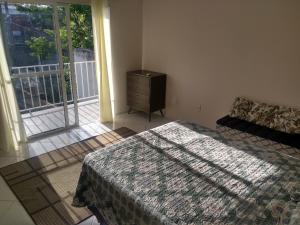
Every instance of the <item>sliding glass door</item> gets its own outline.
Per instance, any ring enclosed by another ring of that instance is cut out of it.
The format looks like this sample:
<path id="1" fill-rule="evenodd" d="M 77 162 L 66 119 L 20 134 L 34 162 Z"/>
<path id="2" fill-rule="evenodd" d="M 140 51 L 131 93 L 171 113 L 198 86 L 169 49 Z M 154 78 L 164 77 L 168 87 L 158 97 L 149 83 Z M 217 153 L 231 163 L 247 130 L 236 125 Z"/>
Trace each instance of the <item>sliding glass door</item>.
<path id="1" fill-rule="evenodd" d="M 14 85 L 18 104 L 23 120 L 27 136 L 29 137 L 36 137 L 78 125 L 79 121 L 78 115 L 77 94 L 77 88 L 75 76 L 74 56 L 72 46 L 72 36 L 70 26 L 70 5 L 63 5 L 53 4 L 49 5 L 39 4 L 10 4 L 1 2 L 1 25 L 5 35 L 4 39 L 9 67 L 11 74 L 11 79 Z"/>

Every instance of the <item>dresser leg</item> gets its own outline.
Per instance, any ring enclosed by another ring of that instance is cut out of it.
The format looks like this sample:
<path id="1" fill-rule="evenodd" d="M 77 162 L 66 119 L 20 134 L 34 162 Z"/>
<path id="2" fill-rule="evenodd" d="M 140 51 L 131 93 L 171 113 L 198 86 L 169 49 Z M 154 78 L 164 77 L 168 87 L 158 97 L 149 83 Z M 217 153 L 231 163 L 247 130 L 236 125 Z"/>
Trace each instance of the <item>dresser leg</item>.
<path id="1" fill-rule="evenodd" d="M 129 108 L 128 113 L 129 115 L 131 111 L 131 108 Z"/>
<path id="2" fill-rule="evenodd" d="M 161 108 L 160 110 L 161 116 L 164 117 L 164 114 Z"/>
<path id="3" fill-rule="evenodd" d="M 149 122 L 151 122 L 151 112 L 149 112 Z"/>

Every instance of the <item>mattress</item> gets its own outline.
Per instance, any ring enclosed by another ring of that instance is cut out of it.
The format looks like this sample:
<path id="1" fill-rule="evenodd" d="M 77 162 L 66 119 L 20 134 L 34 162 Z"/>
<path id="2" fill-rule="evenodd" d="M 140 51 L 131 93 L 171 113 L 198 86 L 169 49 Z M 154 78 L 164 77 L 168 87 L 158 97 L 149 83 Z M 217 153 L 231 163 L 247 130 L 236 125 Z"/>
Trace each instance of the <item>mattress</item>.
<path id="1" fill-rule="evenodd" d="M 107 224 L 122 225 L 137 225 L 188 224 L 192 225 L 199 224 L 300 224 L 300 161 L 274 150 L 257 146 L 244 141 L 225 138 L 219 133 L 204 127 L 189 122 L 176 121 L 138 134 L 118 143 L 87 155 L 84 162 L 73 203 L 75 207 L 94 207 L 98 209 L 104 218 Z"/>

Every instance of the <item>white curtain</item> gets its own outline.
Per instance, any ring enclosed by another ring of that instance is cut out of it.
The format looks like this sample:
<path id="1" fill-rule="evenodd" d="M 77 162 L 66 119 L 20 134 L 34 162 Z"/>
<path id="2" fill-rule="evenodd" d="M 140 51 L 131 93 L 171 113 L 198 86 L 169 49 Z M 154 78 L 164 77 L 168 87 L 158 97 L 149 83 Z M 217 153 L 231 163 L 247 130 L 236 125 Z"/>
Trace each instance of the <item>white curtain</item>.
<path id="1" fill-rule="evenodd" d="M 109 46 L 107 46 L 106 38 L 106 34 L 105 23 L 105 10 L 107 10 L 108 2 L 104 0 L 91 0 L 92 15 L 93 25 L 94 45 L 96 66 L 96 74 L 98 82 L 99 98 L 100 118 L 100 122 L 112 122 L 113 118 L 111 98 L 110 82 L 109 75 L 109 71 L 111 71 L 110 65 L 108 63 L 108 56 Z"/>
<path id="2" fill-rule="evenodd" d="M 0 26 L 0 150 L 7 151 L 15 151 L 19 150 L 23 147 L 26 142 L 26 137 L 20 113 L 18 107 L 15 95 L 14 90 L 10 77 L 10 75 L 6 58 L 3 37 L 2 32 Z"/>

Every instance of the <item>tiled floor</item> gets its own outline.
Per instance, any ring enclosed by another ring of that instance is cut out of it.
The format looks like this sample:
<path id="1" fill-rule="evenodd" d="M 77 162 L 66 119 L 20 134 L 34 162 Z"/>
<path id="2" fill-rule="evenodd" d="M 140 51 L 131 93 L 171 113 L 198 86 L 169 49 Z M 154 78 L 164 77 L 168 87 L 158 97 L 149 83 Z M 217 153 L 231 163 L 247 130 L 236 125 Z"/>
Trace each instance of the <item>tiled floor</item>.
<path id="1" fill-rule="evenodd" d="M 78 128 L 74 129 L 42 139 L 37 140 L 28 144 L 28 149 L 21 152 L 0 152 L 0 167 L 38 155 L 42 154 L 48 151 L 68 145 L 79 141 L 105 132 L 114 129 L 125 126 L 137 132 L 143 131 L 163 124 L 169 122 L 169 120 L 158 115 L 154 114 L 150 123 L 148 121 L 148 115 L 141 113 L 133 113 L 129 114 L 121 114 L 115 117 L 115 122 L 110 124 L 101 124 L 96 122 L 83 124 Z M 0 175 L 0 225 L 35 225 L 31 219 L 4 181 Z M 98 224 L 95 217 L 91 217 L 80 224 L 81 225 L 94 225 Z"/>

